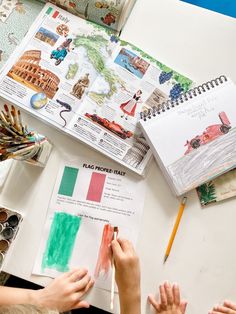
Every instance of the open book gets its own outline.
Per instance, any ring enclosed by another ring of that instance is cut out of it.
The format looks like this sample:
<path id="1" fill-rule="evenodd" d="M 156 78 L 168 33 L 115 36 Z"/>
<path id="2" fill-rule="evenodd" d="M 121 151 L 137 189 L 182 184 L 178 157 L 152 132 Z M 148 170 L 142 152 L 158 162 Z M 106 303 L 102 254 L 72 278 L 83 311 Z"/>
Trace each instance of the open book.
<path id="1" fill-rule="evenodd" d="M 100 1 L 88 0 L 54 0 L 49 1 L 43 0 L 20 0 L 22 1 L 14 0 L 9 1 L 7 0 L 2 0 L 0 3 L 0 69 L 10 56 L 13 51 L 19 44 L 43 7 L 46 2 L 51 2 L 75 15 L 77 15 L 83 18 L 111 29 L 115 32 L 120 32 L 124 25 L 131 11 L 136 0 L 104 0 Z"/>
<path id="2" fill-rule="evenodd" d="M 131 169 L 139 174 L 143 174 L 152 154 L 137 124 L 138 118 L 141 111 L 151 108 L 156 102 L 160 103 L 170 97 L 175 98 L 180 93 L 189 89 L 191 81 L 157 61 L 138 48 L 115 36 L 113 31 L 107 28 L 80 18 L 51 4 L 47 4 L 37 18 L 19 47 L 8 61 L 1 74 L 0 81 L 0 89 L 1 97 L 10 102 L 15 104 L 66 133 L 80 140 Z"/>

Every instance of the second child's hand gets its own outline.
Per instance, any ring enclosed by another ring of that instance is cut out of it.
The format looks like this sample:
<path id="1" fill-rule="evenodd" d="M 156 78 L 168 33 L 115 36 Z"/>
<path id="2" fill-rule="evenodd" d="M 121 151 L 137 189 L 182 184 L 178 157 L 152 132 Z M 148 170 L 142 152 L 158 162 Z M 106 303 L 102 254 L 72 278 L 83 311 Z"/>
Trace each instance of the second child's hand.
<path id="1" fill-rule="evenodd" d="M 167 282 L 164 283 L 164 284 L 159 287 L 160 301 L 158 302 L 153 295 L 149 295 L 148 298 L 149 303 L 153 306 L 156 312 L 156 313 L 167 314 L 185 314 L 187 303 L 186 301 L 180 299 L 180 292 L 179 288 L 177 284 L 172 285 Z"/>
<path id="2" fill-rule="evenodd" d="M 209 314 L 236 314 L 236 304 L 231 302 L 232 301 L 224 301 L 223 305 L 219 305 L 214 307 L 213 308 L 212 310 L 207 313 Z"/>

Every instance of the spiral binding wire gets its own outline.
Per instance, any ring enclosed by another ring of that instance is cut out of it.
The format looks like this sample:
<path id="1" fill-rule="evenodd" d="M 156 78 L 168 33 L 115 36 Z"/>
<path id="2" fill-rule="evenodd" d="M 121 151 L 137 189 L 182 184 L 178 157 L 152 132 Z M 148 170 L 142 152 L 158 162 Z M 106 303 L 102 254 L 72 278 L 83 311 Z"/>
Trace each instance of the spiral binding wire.
<path id="1" fill-rule="evenodd" d="M 153 106 L 152 108 L 140 113 L 140 119 L 146 121 L 172 108 L 193 98 L 214 88 L 227 81 L 227 77 L 225 75 L 221 75 L 221 76 L 213 80 L 204 83 L 184 93 L 180 94 L 180 95 L 177 99 L 173 100 L 168 100 L 162 103 L 157 106 Z"/>

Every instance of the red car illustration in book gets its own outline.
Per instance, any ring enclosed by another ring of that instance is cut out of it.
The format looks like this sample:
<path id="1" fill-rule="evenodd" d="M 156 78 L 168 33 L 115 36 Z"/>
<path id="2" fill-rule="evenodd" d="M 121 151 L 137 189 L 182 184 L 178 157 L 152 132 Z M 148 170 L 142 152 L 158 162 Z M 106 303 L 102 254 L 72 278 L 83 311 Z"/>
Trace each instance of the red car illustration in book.
<path id="1" fill-rule="evenodd" d="M 217 124 L 209 126 L 205 130 L 202 135 L 198 135 L 189 141 L 187 140 L 186 144 L 184 145 L 188 147 L 188 148 L 186 152 L 184 153 L 185 155 L 192 151 L 194 149 L 196 149 L 205 144 L 206 144 L 222 135 L 228 133 L 231 127 L 230 122 L 225 112 L 220 112 L 218 116 L 221 121 L 221 124 Z"/>
<path id="2" fill-rule="evenodd" d="M 109 130 L 117 135 L 123 139 L 126 139 L 132 137 L 133 133 L 130 131 L 125 130 L 122 126 L 113 121 L 112 122 L 105 118 L 100 117 L 96 114 L 92 114 L 86 113 L 85 116 L 95 122 Z"/>

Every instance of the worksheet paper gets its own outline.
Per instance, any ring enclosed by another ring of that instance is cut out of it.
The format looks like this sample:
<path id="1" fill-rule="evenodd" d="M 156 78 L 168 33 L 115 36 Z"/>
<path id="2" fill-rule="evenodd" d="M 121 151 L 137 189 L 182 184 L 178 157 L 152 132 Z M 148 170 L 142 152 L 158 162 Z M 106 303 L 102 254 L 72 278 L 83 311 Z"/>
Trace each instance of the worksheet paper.
<path id="1" fill-rule="evenodd" d="M 113 164 L 100 165 L 95 162 L 85 162 L 81 161 L 73 164 L 69 163 L 62 164 L 59 169 L 55 185 L 53 191 L 39 249 L 33 271 L 34 274 L 43 275 L 54 277 L 73 268 L 84 267 L 88 269 L 90 274 L 95 278 L 95 286 L 109 290 L 111 286 L 111 261 L 112 257 L 110 245 L 113 236 L 114 226 L 118 226 L 118 235 L 122 238 L 128 238 L 134 245 L 137 240 L 141 220 L 145 193 L 145 182 L 134 174 L 128 172 L 122 168 Z"/>

